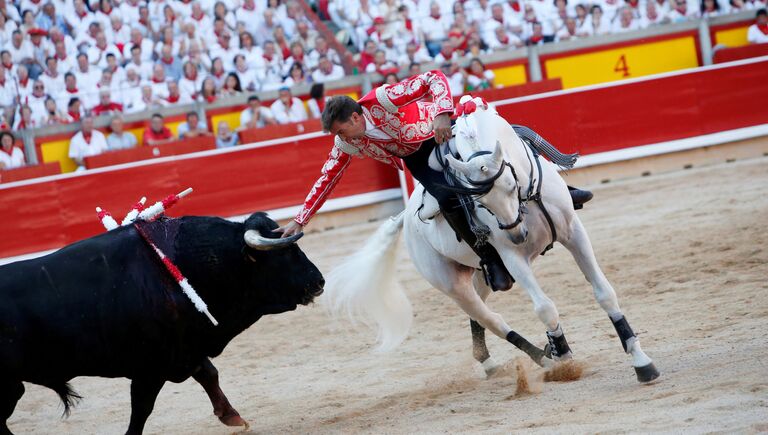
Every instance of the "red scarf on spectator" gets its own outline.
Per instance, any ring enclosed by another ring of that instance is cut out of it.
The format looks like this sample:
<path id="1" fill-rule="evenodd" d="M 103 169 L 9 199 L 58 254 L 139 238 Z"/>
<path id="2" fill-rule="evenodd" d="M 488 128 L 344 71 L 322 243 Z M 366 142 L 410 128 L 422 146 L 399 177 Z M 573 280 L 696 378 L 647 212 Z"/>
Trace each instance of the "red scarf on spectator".
<path id="1" fill-rule="evenodd" d="M 247 3 L 242 6 L 245 10 L 251 11 L 255 10 L 255 4 L 251 5 L 253 6 L 248 6 Z"/>
<path id="2" fill-rule="evenodd" d="M 152 82 L 155 83 L 163 83 L 166 81 L 164 80 L 158 79 L 154 77 L 152 77 Z"/>
<path id="3" fill-rule="evenodd" d="M 85 9 L 82 13 L 78 13 L 78 15 L 81 19 L 86 17 L 88 15 L 88 11 L 86 10 Z"/>
<path id="4" fill-rule="evenodd" d="M 5 153 L 10 156 L 12 155 L 13 151 L 13 146 L 12 144 L 10 151 L 4 151 L 6 150 L 2 147 L 0 147 L 0 151 L 4 152 Z M 18 127 L 21 128 L 21 125 Z"/>
<path id="5" fill-rule="evenodd" d="M 225 72 L 226 71 L 222 71 L 217 73 L 215 72 L 211 73 L 216 77 L 219 78 L 223 76 Z"/>
<path id="6" fill-rule="evenodd" d="M 505 34 L 503 38 L 499 38 L 499 42 L 506 45 L 507 44 L 509 44 L 509 37 Z"/>
<path id="7" fill-rule="evenodd" d="M 411 19 L 407 19 L 406 21 L 405 19 L 405 26 L 407 30 L 412 31 L 413 31 L 412 21 Z"/>
<path id="8" fill-rule="evenodd" d="M 65 89 L 68 93 L 73 94 L 74 94 L 78 93 L 78 89 L 76 88 L 72 89 L 74 90 L 66 89 Z"/>
<path id="9" fill-rule="evenodd" d="M 212 95 L 205 97 L 205 99 L 208 103 L 212 103 L 216 100 L 216 96 L 215 95 Z"/>
<path id="10" fill-rule="evenodd" d="M 512 1 L 511 8 L 516 12 L 520 12 L 521 8 L 520 5 L 518 1 L 514 1 L 513 3 Z"/>
<path id="11" fill-rule="evenodd" d="M 68 111 L 68 115 L 72 118 L 73 122 L 78 122 L 80 119 L 80 113 L 78 112 L 74 112 Z"/>
<path id="12" fill-rule="evenodd" d="M 263 58 L 267 60 L 268 62 L 272 62 L 273 58 L 273 55 L 271 55 L 263 54 Z"/>
<path id="13" fill-rule="evenodd" d="M 13 65 L 13 63 L 12 62 L 7 64 L 3 63 L 3 66 L 8 70 L 12 69 Z"/>
<path id="14" fill-rule="evenodd" d="M 436 20 L 439 20 L 441 18 L 441 14 L 439 13 L 435 14 L 430 14 L 430 18 L 431 17 Z"/>
<path id="15" fill-rule="evenodd" d="M 160 59 L 164 64 L 168 65 L 172 65 L 174 60 L 174 58 L 172 57 L 169 59 L 162 58 Z"/>
<path id="16" fill-rule="evenodd" d="M 768 24 L 764 25 L 757 25 L 757 27 L 763 34 L 768 35 Z"/>
<path id="17" fill-rule="evenodd" d="M 194 13 L 190 16 L 194 19 L 199 22 L 200 21 L 205 17 L 205 14 L 203 13 L 200 14 L 200 16 L 195 16 Z"/>
<path id="18" fill-rule="evenodd" d="M 543 39 L 543 36 L 532 36 L 530 39 L 531 42 L 533 43 L 537 43 Z"/>
<path id="19" fill-rule="evenodd" d="M 179 101 L 180 97 L 180 95 L 176 95 L 176 96 L 169 95 L 167 99 L 165 100 L 168 101 L 170 103 L 175 103 Z"/>
<path id="20" fill-rule="evenodd" d="M 85 142 L 89 145 L 91 141 L 92 137 L 92 132 L 87 134 L 83 131 L 82 134 L 82 136 Z"/>
<path id="21" fill-rule="evenodd" d="M 366 69 L 367 65 L 374 62 L 374 56 L 369 54 L 366 52 L 362 52 L 360 55 L 360 65 L 362 69 Z"/>

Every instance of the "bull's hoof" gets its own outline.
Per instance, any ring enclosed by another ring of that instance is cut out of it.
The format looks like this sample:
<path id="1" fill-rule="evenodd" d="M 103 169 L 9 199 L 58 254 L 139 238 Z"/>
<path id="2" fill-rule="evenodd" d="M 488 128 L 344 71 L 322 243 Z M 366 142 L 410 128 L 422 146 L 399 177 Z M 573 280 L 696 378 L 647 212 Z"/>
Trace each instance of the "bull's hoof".
<path id="1" fill-rule="evenodd" d="M 635 367 L 635 369 L 638 381 L 642 383 L 650 383 L 660 377 L 660 373 L 652 362 L 642 367 Z"/>
<path id="2" fill-rule="evenodd" d="M 249 427 L 248 423 L 238 414 L 236 413 L 224 416 L 218 418 L 225 425 L 234 427 L 237 426 L 242 426 Z"/>

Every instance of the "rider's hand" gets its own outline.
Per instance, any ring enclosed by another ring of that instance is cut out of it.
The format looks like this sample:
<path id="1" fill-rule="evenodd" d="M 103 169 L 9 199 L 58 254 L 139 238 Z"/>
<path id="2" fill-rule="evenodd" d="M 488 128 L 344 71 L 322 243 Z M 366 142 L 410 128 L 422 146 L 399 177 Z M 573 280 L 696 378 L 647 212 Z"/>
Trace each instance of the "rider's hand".
<path id="1" fill-rule="evenodd" d="M 434 139 L 439 145 L 447 141 L 451 138 L 451 131 L 450 114 L 444 113 L 436 116 L 433 122 Z"/>
<path id="2" fill-rule="evenodd" d="M 292 220 L 287 224 L 272 231 L 278 233 L 282 233 L 281 238 L 285 238 L 301 232 L 303 231 L 303 226 L 299 224 L 296 221 Z"/>

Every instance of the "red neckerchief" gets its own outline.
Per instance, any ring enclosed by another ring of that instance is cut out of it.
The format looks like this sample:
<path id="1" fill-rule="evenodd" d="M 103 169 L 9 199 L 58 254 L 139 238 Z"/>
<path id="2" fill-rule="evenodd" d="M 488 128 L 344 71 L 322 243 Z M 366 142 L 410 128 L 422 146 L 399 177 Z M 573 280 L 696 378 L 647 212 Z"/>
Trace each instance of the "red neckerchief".
<path id="1" fill-rule="evenodd" d="M 285 104 L 284 102 L 284 106 L 289 110 L 293 103 L 293 98 L 292 98 L 290 99 L 289 100 L 288 104 Z"/>
<path id="2" fill-rule="evenodd" d="M 304 53 L 301 53 L 298 57 L 294 55 L 292 55 L 293 58 L 296 63 L 297 60 L 300 64 L 303 60 Z"/>
<path id="3" fill-rule="evenodd" d="M 67 57 L 67 55 L 65 54 L 62 56 L 58 55 L 58 54 L 55 55 L 56 59 L 60 61 L 64 61 Z"/>
<path id="4" fill-rule="evenodd" d="M 12 62 L 7 64 L 3 63 L 3 65 L 7 70 L 11 70 L 13 66 L 13 63 Z"/>
<path id="5" fill-rule="evenodd" d="M 267 61 L 272 62 L 273 58 L 273 55 L 271 55 L 263 54 L 263 58 L 267 59 Z"/>
<path id="6" fill-rule="evenodd" d="M 92 137 L 92 132 L 87 134 L 83 131 L 82 134 L 82 136 L 84 140 L 87 144 L 90 144 Z"/>
<path id="7" fill-rule="evenodd" d="M 77 14 L 81 19 L 86 17 L 88 15 L 88 11 L 86 10 L 85 10 L 81 13 L 77 13 Z"/>
<path id="8" fill-rule="evenodd" d="M 225 72 L 226 71 L 222 71 L 218 73 L 214 72 L 213 75 L 218 78 L 222 77 Z"/>
<path id="9" fill-rule="evenodd" d="M 191 81 L 196 81 L 197 75 L 197 71 L 195 68 L 194 72 L 195 71 L 192 77 L 191 77 L 186 74 L 185 73 L 185 78 L 186 78 Z"/>
<path id="10" fill-rule="evenodd" d="M 147 25 L 147 20 L 143 18 L 139 18 L 139 23 L 145 26 Z"/>
<path id="11" fill-rule="evenodd" d="M 199 22 L 200 21 L 205 17 L 205 14 L 203 13 L 201 13 L 199 17 L 196 17 L 193 12 L 193 14 L 190 16 L 194 19 Z"/>
<path id="12" fill-rule="evenodd" d="M 504 23 L 504 17 L 503 17 L 499 19 L 495 18 L 493 19 L 495 20 L 501 24 L 503 25 Z"/>
<path id="13" fill-rule="evenodd" d="M 28 76 L 25 80 L 19 80 L 19 83 L 20 87 L 26 88 L 28 84 L 29 80 Z"/>
<path id="14" fill-rule="evenodd" d="M 537 43 L 543 39 L 543 36 L 532 36 L 530 39 L 531 42 L 536 43 Z"/>
<path id="15" fill-rule="evenodd" d="M 68 93 L 73 94 L 74 94 L 78 93 L 78 89 L 76 88 L 72 89 L 74 90 L 66 89 L 65 89 Z"/>
<path id="16" fill-rule="evenodd" d="M 162 60 L 160 61 L 167 65 L 172 65 L 174 60 L 172 56 L 169 61 L 164 58 L 159 59 Z"/>
<path id="17" fill-rule="evenodd" d="M 521 8 L 520 9 L 520 5 L 518 1 L 516 1 L 511 4 L 511 8 L 516 12 L 520 12 Z"/>
<path id="18" fill-rule="evenodd" d="M 165 81 L 166 80 L 160 79 L 158 79 L 154 77 L 152 77 L 152 82 L 155 83 L 164 83 Z"/>
<path id="19" fill-rule="evenodd" d="M 499 42 L 500 42 L 505 45 L 509 43 L 509 39 L 508 35 L 505 34 L 503 38 L 499 38 Z"/>
<path id="20" fill-rule="evenodd" d="M 757 25 L 757 27 L 763 34 L 768 35 L 768 24 L 764 25 Z"/>
<path id="21" fill-rule="evenodd" d="M 168 101 L 170 103 L 175 103 L 179 101 L 180 97 L 180 95 L 176 95 L 176 96 L 169 95 L 167 99 L 165 100 Z"/>
<path id="22" fill-rule="evenodd" d="M 80 113 L 78 112 L 74 112 L 68 111 L 68 115 L 72 118 L 74 122 L 76 122 L 80 120 Z"/>
<path id="23" fill-rule="evenodd" d="M 441 18 L 441 14 L 439 13 L 435 15 L 434 14 L 430 14 L 430 18 L 431 17 L 436 20 L 439 20 Z"/>
<path id="24" fill-rule="evenodd" d="M 412 22 L 412 20 L 410 19 L 406 19 L 405 22 L 405 26 L 407 30 L 412 31 L 413 31 Z"/>
<path id="25" fill-rule="evenodd" d="M 1 147 L 0 146 L 0 151 L 1 151 L 5 153 L 10 156 L 12 155 L 13 151 L 13 144 L 10 151 L 5 151 L 5 149 Z M 18 127 L 21 128 L 21 126 Z"/>
<path id="26" fill-rule="evenodd" d="M 243 9 L 250 11 L 256 10 L 255 9 L 255 2 L 252 7 L 251 5 L 250 7 L 246 4 L 242 5 Z"/>
<path id="27" fill-rule="evenodd" d="M 205 97 L 205 99 L 208 103 L 212 103 L 216 100 L 216 96 L 215 95 L 212 95 Z"/>
<path id="28" fill-rule="evenodd" d="M 26 128 L 26 123 L 24 119 L 22 119 L 19 124 L 18 127 L 19 130 L 22 130 Z"/>

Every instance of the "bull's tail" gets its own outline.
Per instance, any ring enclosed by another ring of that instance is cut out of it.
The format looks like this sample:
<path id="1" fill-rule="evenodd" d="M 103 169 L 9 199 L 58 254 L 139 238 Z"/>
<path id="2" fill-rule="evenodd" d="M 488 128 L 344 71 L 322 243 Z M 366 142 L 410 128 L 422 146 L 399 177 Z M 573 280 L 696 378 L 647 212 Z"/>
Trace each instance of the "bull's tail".
<path id="1" fill-rule="evenodd" d="M 55 391 L 60 398 L 64 407 L 64 410 L 62 414 L 62 418 L 69 417 L 72 408 L 77 405 L 82 398 L 79 394 L 74 391 L 69 383 L 61 383 L 53 385 L 45 385 L 47 386 Z"/>
<path id="2" fill-rule="evenodd" d="M 399 345 L 407 337 L 412 321 L 412 307 L 404 290 L 396 278 L 397 242 L 404 223 L 404 212 L 397 216 L 389 219 L 368 239 L 362 249 L 347 258 L 328 274 L 324 294 L 321 299 L 335 317 L 345 313 L 355 324 L 364 323 L 377 331 L 377 351 L 389 351 Z"/>

